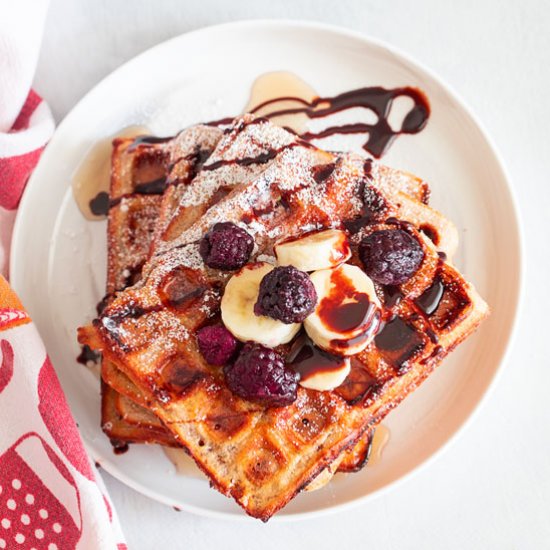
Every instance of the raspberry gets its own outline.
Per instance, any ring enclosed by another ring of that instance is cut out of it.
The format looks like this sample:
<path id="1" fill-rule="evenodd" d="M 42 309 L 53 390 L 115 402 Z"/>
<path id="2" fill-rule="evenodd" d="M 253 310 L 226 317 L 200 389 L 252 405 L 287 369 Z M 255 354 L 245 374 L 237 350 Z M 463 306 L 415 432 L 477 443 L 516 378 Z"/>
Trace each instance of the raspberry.
<path id="1" fill-rule="evenodd" d="M 264 315 L 280 321 L 286 324 L 301 322 L 313 311 L 317 302 L 317 296 L 314 286 L 307 273 L 301 271 L 292 266 L 277 267 L 264 276 L 260 284 L 258 299 L 253 309 L 256 315 Z"/>
<path id="2" fill-rule="evenodd" d="M 240 268 L 247 263 L 254 246 L 254 241 L 251 235 L 245 230 L 230 222 L 216 223 L 211 230 L 204 236 L 200 243 L 199 251 L 206 265 L 212 268 L 223 270 L 235 270 Z"/>
<path id="3" fill-rule="evenodd" d="M 385 285 L 396 285 L 404 283 L 412 277 L 419 268 L 424 258 L 424 253 L 418 240 L 402 229 L 389 229 L 376 231 L 364 238 L 361 242 L 359 248 L 359 255 L 364 266 L 366 272 L 375 282 Z"/>
<path id="4" fill-rule="evenodd" d="M 215 325 L 213 326 L 207 326 L 201 329 L 197 333 L 197 339 L 200 352 L 208 363 L 217 366 L 221 366 L 229 362 L 235 353 L 237 346 L 237 341 L 229 331 L 223 325 Z"/>
<path id="5" fill-rule="evenodd" d="M 242 398 L 262 404 L 268 407 L 284 406 L 293 403 L 297 397 L 298 375 L 291 369 L 285 366 L 284 358 L 275 351 L 260 344 L 246 343 L 235 363 L 224 367 L 225 379 L 231 391 Z"/>

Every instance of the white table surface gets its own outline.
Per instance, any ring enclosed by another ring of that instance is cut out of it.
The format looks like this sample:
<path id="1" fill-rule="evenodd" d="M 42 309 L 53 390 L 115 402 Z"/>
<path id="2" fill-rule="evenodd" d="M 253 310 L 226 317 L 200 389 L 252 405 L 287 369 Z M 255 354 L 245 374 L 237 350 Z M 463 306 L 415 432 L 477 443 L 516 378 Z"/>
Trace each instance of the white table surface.
<path id="1" fill-rule="evenodd" d="M 214 520 L 177 512 L 136 493 L 108 475 L 104 476 L 127 536 L 130 549 L 175 548 L 194 549 L 293 548 L 475 549 L 550 548 L 550 361 L 546 321 L 550 301 L 545 291 L 550 273 L 548 218 L 550 214 L 550 4 L 542 0 L 507 1 L 491 0 L 419 0 L 275 1 L 215 0 L 52 0 L 34 86 L 50 104 L 59 122 L 87 90 L 126 60 L 161 41 L 201 26 L 245 18 L 298 18 L 324 21 L 358 30 L 396 45 L 431 67 L 452 85 L 482 119 L 507 162 L 522 214 L 527 265 L 523 311 L 512 352 L 493 393 L 461 436 L 434 463 L 390 493 L 350 511 L 318 519 L 291 523 L 254 524 Z"/>

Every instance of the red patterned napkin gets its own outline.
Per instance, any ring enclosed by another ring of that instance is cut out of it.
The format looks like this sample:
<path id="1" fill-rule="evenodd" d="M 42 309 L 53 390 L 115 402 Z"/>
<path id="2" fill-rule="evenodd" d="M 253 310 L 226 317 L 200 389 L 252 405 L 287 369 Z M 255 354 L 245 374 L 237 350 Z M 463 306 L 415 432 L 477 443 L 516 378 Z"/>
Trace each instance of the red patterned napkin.
<path id="1" fill-rule="evenodd" d="M 35 327 L 4 278 L 0 277 L 0 548 L 29 548 L 59 550 L 78 548 L 87 549 L 123 549 L 122 537 L 112 507 L 91 466 L 54 370 Z"/>
<path id="2" fill-rule="evenodd" d="M 126 549 L 117 520 L 100 478 L 88 458 L 56 375 L 36 328 L 4 278 L 0 274 L 0 549 L 68 550 L 73 549 Z M 9 3 L 9 9 L 0 14 L 0 271 L 7 273 L 11 231 L 16 212 L 25 184 L 54 128 L 49 108 L 30 88 L 40 41 L 46 2 L 19 1 Z"/>

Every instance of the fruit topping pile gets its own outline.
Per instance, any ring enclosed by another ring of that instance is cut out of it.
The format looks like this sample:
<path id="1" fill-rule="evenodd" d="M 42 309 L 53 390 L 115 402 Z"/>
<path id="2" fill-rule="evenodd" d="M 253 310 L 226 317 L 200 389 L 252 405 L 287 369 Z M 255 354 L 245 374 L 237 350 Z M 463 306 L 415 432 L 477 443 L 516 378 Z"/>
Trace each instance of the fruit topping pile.
<path id="1" fill-rule="evenodd" d="M 361 240 L 358 251 L 363 268 L 345 262 L 352 256 L 347 234 L 338 229 L 327 229 L 275 244 L 274 249 L 278 266 L 265 262 L 248 263 L 254 247 L 253 239 L 247 231 L 231 223 L 217 223 L 200 243 L 200 252 L 209 268 L 236 271 L 227 283 L 221 303 L 221 319 L 224 324 L 204 327 L 197 334 L 198 346 L 205 360 L 211 365 L 222 366 L 226 382 L 233 393 L 245 399 L 271 407 L 289 405 L 297 398 L 297 385 L 319 391 L 330 391 L 343 383 L 350 371 L 350 358 L 366 348 L 380 329 L 382 307 L 374 285 L 399 285 L 409 280 L 419 268 L 424 258 L 423 249 L 419 241 L 405 230 L 398 228 L 376 230 Z M 238 354 L 239 342 L 245 343 Z"/>

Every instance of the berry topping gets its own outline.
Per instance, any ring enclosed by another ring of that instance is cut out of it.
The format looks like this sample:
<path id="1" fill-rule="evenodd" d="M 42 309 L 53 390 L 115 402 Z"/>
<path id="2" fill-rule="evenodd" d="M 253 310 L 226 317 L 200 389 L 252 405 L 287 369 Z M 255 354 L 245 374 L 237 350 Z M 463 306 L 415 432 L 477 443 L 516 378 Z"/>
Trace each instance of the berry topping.
<path id="1" fill-rule="evenodd" d="M 216 223 L 211 230 L 202 239 L 199 250 L 202 257 L 206 265 L 212 268 L 223 270 L 235 270 L 240 268 L 247 263 L 254 247 L 254 241 L 251 235 L 245 230 L 230 222 Z"/>
<path id="2" fill-rule="evenodd" d="M 283 406 L 293 403 L 297 396 L 298 374 L 286 366 L 282 356 L 270 348 L 258 344 L 246 343 L 235 363 L 224 367 L 225 379 L 232 392 L 243 398 L 260 403 L 268 407 Z"/>
<path id="3" fill-rule="evenodd" d="M 420 267 L 424 257 L 424 253 L 418 240 L 402 229 L 392 229 L 375 231 L 362 240 L 359 249 L 359 255 L 364 266 L 366 272 L 375 282 L 385 285 L 396 285 L 404 283 L 412 277 Z"/>
<path id="4" fill-rule="evenodd" d="M 296 323 L 304 321 L 306 317 L 312 313 L 317 303 L 317 294 L 308 274 L 291 266 L 282 266 L 274 269 L 265 275 L 260 284 L 258 299 L 254 307 L 254 313 L 259 316 L 264 315 L 288 324 Z"/>
<path id="5" fill-rule="evenodd" d="M 213 326 L 207 326 L 200 329 L 197 334 L 197 339 L 200 352 L 208 363 L 214 365 L 221 366 L 229 362 L 235 353 L 237 346 L 237 341 L 231 333 L 222 325 L 215 325 Z"/>

